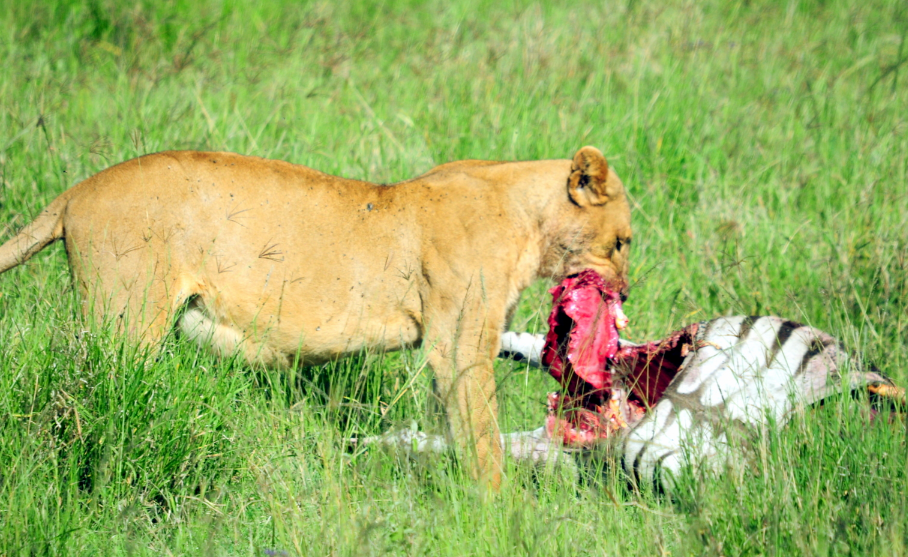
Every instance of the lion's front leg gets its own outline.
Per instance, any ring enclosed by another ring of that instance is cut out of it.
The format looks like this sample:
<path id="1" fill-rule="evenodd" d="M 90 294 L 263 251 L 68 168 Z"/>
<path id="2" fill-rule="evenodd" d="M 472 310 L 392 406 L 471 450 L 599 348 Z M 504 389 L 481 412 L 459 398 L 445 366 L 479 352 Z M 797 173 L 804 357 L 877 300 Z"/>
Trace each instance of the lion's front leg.
<path id="1" fill-rule="evenodd" d="M 427 313 L 429 333 L 425 343 L 429 361 L 435 374 L 436 393 L 444 407 L 451 435 L 459 450 L 475 477 L 492 489 L 497 491 L 501 480 L 502 458 L 493 363 L 499 349 L 500 329 L 504 321 L 504 311 L 491 311 L 485 301 L 466 299 L 460 311 L 438 311 L 437 306 Z M 457 309 L 449 306 L 449 310 Z"/>
<path id="2" fill-rule="evenodd" d="M 444 406 L 450 433 L 461 454 L 471 469 L 473 476 L 496 490 L 500 484 L 502 453 L 497 416 L 496 386 L 491 361 L 479 355 L 480 351 L 473 348 L 438 342 L 429 352 L 429 362 L 435 372 L 436 394 Z"/>

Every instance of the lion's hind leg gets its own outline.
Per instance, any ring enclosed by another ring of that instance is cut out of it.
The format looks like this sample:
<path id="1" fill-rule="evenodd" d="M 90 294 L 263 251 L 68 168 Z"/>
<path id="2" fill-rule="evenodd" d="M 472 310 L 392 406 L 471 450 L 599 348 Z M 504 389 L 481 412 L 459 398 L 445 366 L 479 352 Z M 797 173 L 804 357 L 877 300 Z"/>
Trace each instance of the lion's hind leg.
<path id="1" fill-rule="evenodd" d="M 104 254 L 95 252 L 96 258 L 89 262 L 82 259 L 73 268 L 74 279 L 81 294 L 81 308 L 83 316 L 91 326 L 110 330 L 115 335 L 125 337 L 126 341 L 144 348 L 156 349 L 166 334 L 171 330 L 174 320 L 189 300 L 199 292 L 200 284 L 192 276 L 171 271 L 161 272 L 157 264 L 146 264 L 142 261 L 131 262 L 105 261 Z"/>

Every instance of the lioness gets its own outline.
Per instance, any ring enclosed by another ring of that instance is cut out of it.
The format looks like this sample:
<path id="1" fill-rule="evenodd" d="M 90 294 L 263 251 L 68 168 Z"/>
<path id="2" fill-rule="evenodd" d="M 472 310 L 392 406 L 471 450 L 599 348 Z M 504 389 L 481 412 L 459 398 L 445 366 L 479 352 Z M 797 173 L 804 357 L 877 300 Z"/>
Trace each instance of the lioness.
<path id="1" fill-rule="evenodd" d="M 435 375 L 438 395 L 444 404 L 452 436 L 472 464 L 473 474 L 494 487 L 499 484 L 501 455 L 492 362 L 499 350 L 500 336 L 522 290 L 538 277 L 559 278 L 591 267 L 617 290 L 627 289 L 628 247 L 631 238 L 630 215 L 623 184 L 597 149 L 584 146 L 572 159 L 523 162 L 462 161 L 444 164 L 415 179 L 388 186 L 336 177 L 290 163 L 218 152 L 162 152 L 127 161 L 96 174 L 60 195 L 32 222 L 0 248 L 0 273 L 19 265 L 54 240 L 63 238 L 86 316 L 115 320 L 132 339 L 148 344 L 160 340 L 174 315 L 183 334 L 219 354 L 241 353 L 250 361 L 278 367 L 322 362 L 365 349 L 393 350 L 423 344 Z"/>

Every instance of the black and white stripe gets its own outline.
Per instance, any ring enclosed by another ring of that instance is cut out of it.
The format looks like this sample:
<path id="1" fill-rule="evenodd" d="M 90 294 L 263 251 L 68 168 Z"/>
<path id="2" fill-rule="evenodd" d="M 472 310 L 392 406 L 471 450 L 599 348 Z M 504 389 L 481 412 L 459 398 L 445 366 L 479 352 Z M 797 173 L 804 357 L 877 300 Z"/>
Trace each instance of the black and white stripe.
<path id="1" fill-rule="evenodd" d="M 637 482 L 644 484 L 662 483 L 662 488 L 670 488 L 671 478 L 686 465 L 715 470 L 725 465 L 729 458 L 741 457 L 741 451 L 734 449 L 743 440 L 730 438 L 734 431 L 760 431 L 770 427 L 783 427 L 799 404 L 808 405 L 827 396 L 838 389 L 839 370 L 845 365 L 844 356 L 830 336 L 814 328 L 800 325 L 775 317 L 752 317 L 735 316 L 701 323 L 696 338 L 696 346 L 685 359 L 680 371 L 656 405 L 624 438 L 622 451 L 625 468 Z"/>
<path id="2" fill-rule="evenodd" d="M 638 483 L 671 489 L 671 477 L 688 464 L 700 469 L 717 470 L 727 464 L 729 459 L 743 458 L 742 432 L 758 432 L 784 426 L 798 407 L 812 404 L 840 390 L 842 371 L 848 369 L 847 357 L 831 336 L 819 330 L 776 317 L 733 316 L 700 323 L 695 345 L 685 358 L 679 371 L 661 398 L 642 420 L 630 428 L 615 441 L 625 470 Z M 506 333 L 502 345 L 537 366 L 542 338 L 524 334 Z M 848 388 L 875 383 L 890 383 L 888 379 L 876 373 L 851 371 Z"/>
<path id="3" fill-rule="evenodd" d="M 733 316 L 706 321 L 699 324 L 693 345 L 663 395 L 641 420 L 610 440 L 608 446 L 584 451 L 586 459 L 618 455 L 628 476 L 639 485 L 670 491 L 675 477 L 688 465 L 699 471 L 719 471 L 731 461 L 741 461 L 746 456 L 748 440 L 770 428 L 782 428 L 798 408 L 815 403 L 843 389 L 854 389 L 871 384 L 892 384 L 887 378 L 877 373 L 851 370 L 846 355 L 831 336 L 819 330 L 776 317 Z M 502 442 L 511 457 L 538 463 L 563 458 L 568 454 L 578 454 L 577 450 L 566 451 L 542 429 L 502 435 Z M 502 337 L 502 355 L 539 367 L 544 340 L 542 335 L 507 332 Z M 364 440 L 392 445 L 413 444 L 412 434 L 402 436 L 399 432 Z M 847 371 L 848 381 L 843 386 L 843 374 Z M 429 443 L 435 450 L 443 445 Z M 623 347 L 635 345 L 622 341 Z"/>

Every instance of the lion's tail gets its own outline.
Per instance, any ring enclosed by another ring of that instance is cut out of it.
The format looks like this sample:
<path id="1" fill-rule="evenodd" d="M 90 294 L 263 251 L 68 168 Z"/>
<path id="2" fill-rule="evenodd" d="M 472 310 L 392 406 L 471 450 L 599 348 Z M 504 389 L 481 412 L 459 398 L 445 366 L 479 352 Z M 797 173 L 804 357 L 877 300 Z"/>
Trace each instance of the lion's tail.
<path id="1" fill-rule="evenodd" d="M 63 219 L 66 207 L 72 195 L 73 189 L 69 189 L 59 196 L 38 215 L 32 222 L 27 225 L 16 235 L 0 247 L 0 274 L 23 263 L 52 242 L 63 237 L 64 233 Z"/>

